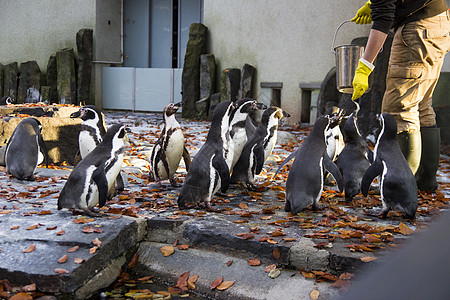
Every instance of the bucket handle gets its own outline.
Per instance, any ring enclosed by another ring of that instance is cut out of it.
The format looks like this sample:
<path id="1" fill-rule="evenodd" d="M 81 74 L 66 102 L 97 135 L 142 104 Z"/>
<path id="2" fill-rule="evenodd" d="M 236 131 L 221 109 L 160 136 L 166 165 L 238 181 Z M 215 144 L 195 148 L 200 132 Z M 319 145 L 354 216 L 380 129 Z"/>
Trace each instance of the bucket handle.
<path id="1" fill-rule="evenodd" d="M 337 28 L 334 35 L 331 51 L 333 53 L 335 53 L 335 47 L 334 47 L 337 34 L 337 33 L 340 28 L 341 27 L 346 23 L 351 22 L 351 20 L 346 20 L 342 22 Z"/>

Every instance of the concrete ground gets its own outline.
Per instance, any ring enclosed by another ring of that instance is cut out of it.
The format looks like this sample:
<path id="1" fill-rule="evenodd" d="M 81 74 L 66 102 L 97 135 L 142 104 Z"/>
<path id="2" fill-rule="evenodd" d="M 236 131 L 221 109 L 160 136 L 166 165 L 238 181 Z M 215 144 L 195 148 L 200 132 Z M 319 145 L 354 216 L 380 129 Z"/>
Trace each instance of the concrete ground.
<path id="1" fill-rule="evenodd" d="M 447 208 L 450 195 L 450 159 L 442 155 L 438 179 L 440 184 L 438 194 L 420 195 L 417 217 L 412 222 L 393 211 L 385 221 L 375 216 L 381 209 L 381 202 L 378 195 L 372 194 L 367 198 L 358 195 L 352 202 L 346 202 L 334 186 L 327 186 L 323 193 L 321 210 L 315 212 L 307 210 L 295 216 L 284 212 L 284 191 L 287 169 L 273 180 L 272 175 L 284 158 L 297 147 L 310 128 L 280 126 L 280 141 L 256 182 L 265 191 L 251 192 L 234 185 L 224 194 L 216 195 L 213 200 L 213 210 L 177 210 L 176 201 L 180 188 L 174 188 L 166 181 L 161 187 L 148 181 L 150 151 L 162 128 L 160 115 L 156 114 L 106 112 L 106 124 L 125 123 L 131 128 L 130 141 L 122 171 L 127 188 L 101 208 L 104 217 L 92 218 L 74 214 L 66 210 L 58 211 L 56 205 L 58 194 L 64 185 L 71 170 L 71 166 L 39 167 L 36 181 L 19 181 L 8 176 L 4 168 L 0 168 L 0 298 L 23 293 L 35 298 L 45 295 L 54 295 L 60 298 L 85 299 L 91 297 L 121 298 L 182 297 L 198 297 L 204 299 L 332 299 L 351 285 L 353 280 L 402 249 L 405 241 L 416 236 Z M 192 158 L 205 140 L 209 123 L 180 120 Z M 138 289 L 140 282 L 165 281 L 170 287 L 166 290 Z M 183 182 L 186 173 L 183 162 L 177 173 L 179 183 Z M 215 288 L 217 281 L 221 276 L 224 283 Z M 13 289 L 2 279 L 11 282 Z"/>

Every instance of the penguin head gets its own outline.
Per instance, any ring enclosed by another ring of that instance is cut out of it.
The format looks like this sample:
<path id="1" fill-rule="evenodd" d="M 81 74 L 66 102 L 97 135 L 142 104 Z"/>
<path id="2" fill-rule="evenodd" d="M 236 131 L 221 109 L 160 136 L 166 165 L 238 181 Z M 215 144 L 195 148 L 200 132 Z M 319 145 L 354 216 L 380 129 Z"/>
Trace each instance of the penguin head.
<path id="1" fill-rule="evenodd" d="M 278 123 L 279 120 L 284 117 L 290 117 L 290 114 L 289 114 L 281 109 L 281 108 L 274 106 L 271 107 L 266 109 L 263 114 L 262 116 L 261 123 L 266 124 L 270 123 L 271 121 L 274 122 Z"/>
<path id="2" fill-rule="evenodd" d="M 124 126 L 126 125 L 119 124 L 115 124 L 110 127 L 109 128 L 104 138 L 105 141 L 110 140 L 112 141 L 113 148 L 120 148 L 127 144 L 128 144 L 128 139 L 127 132 L 129 132 L 129 129 Z"/>
<path id="3" fill-rule="evenodd" d="M 182 102 L 178 102 L 180 103 L 171 103 L 167 105 L 164 109 L 164 115 L 168 117 L 176 113 L 178 109 L 182 106 Z"/>
<path id="4" fill-rule="evenodd" d="M 384 139 L 396 139 L 397 137 L 397 125 L 395 117 L 388 113 L 383 113 L 378 115 L 377 114 L 377 118 L 380 123 L 381 129 L 381 133 L 380 131 L 378 140 L 382 137 Z"/>
<path id="5" fill-rule="evenodd" d="M 87 105 L 80 108 L 79 111 L 75 112 L 70 115 L 71 118 L 80 118 L 84 121 L 90 120 L 101 119 L 101 112 L 95 106 L 91 105 Z"/>
<path id="6" fill-rule="evenodd" d="M 262 103 L 258 103 L 255 99 L 249 98 L 242 98 L 235 102 L 236 108 L 235 110 L 237 111 L 238 110 L 242 113 L 249 113 L 258 109 L 265 109 L 268 107 Z"/>
<path id="7" fill-rule="evenodd" d="M 334 127 L 339 125 L 341 122 L 345 114 L 345 110 L 335 106 L 334 105 L 330 112 L 330 114 L 328 114 L 330 122 L 329 127 L 330 128 L 334 128 Z"/>

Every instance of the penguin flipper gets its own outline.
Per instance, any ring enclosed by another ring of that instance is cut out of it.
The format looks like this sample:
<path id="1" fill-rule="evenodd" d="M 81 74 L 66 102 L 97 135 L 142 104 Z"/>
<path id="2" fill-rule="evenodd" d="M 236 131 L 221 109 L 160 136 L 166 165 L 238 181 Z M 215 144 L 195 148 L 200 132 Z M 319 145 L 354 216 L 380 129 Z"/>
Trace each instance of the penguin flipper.
<path id="1" fill-rule="evenodd" d="M 108 184 L 105 172 L 104 163 L 101 163 L 99 167 L 93 172 L 92 178 L 96 184 L 98 189 L 99 197 L 99 207 L 105 206 L 108 195 Z"/>
<path id="2" fill-rule="evenodd" d="M 340 192 L 342 192 L 344 188 L 344 183 L 341 172 L 340 171 L 336 164 L 332 161 L 330 157 L 325 153 L 324 158 L 324 164 L 325 168 L 334 178 L 338 186 Z"/>
<path id="3" fill-rule="evenodd" d="M 374 158 L 374 156 L 372 150 L 369 150 L 371 149 L 367 146 L 366 150 L 366 154 L 367 158 L 372 165 Z"/>
<path id="4" fill-rule="evenodd" d="M 164 149 L 162 147 L 159 152 L 160 156 L 162 162 L 167 175 L 170 179 L 170 171 L 168 162 L 166 154 Z"/>
<path id="5" fill-rule="evenodd" d="M 186 170 L 187 171 L 189 171 L 190 163 L 191 165 L 191 160 L 190 155 L 186 147 L 186 145 L 184 145 L 183 150 L 183 159 L 185 164 Z"/>
<path id="6" fill-rule="evenodd" d="M 256 166 L 255 175 L 257 175 L 260 173 L 261 173 L 264 163 L 264 149 L 262 145 L 261 146 L 257 146 L 254 150 L 256 159 Z"/>
<path id="7" fill-rule="evenodd" d="M 277 177 L 276 176 L 279 172 L 284 166 L 287 163 L 295 157 L 298 151 L 298 149 L 293 152 L 284 160 L 275 173 L 273 177 Z"/>
<path id="8" fill-rule="evenodd" d="M 370 185 L 375 178 L 376 177 L 381 174 L 383 170 L 383 166 L 380 159 L 376 159 L 374 163 L 367 169 L 363 176 L 361 183 L 361 191 L 365 197 L 367 196 Z"/>
<path id="9" fill-rule="evenodd" d="M 213 160 L 212 162 L 212 166 L 218 171 L 221 181 L 221 193 L 225 193 L 230 183 L 230 175 L 228 166 L 225 160 L 222 155 L 216 155 Z"/>
<path id="10" fill-rule="evenodd" d="M 39 134 L 38 137 L 39 148 L 40 148 L 42 153 L 43 153 L 45 163 L 47 168 L 48 168 L 48 162 L 49 158 L 47 149 L 44 141 L 42 135 Z"/>

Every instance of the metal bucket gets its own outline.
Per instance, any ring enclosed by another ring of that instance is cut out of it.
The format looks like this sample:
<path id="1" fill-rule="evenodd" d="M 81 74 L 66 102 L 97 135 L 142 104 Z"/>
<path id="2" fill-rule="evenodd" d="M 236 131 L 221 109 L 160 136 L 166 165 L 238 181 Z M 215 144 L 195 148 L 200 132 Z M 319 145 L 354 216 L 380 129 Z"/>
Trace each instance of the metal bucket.
<path id="1" fill-rule="evenodd" d="M 336 78 L 337 90 L 342 93 L 351 94 L 353 93 L 353 87 L 352 83 L 359 60 L 362 56 L 364 51 L 364 47 L 359 45 L 343 45 L 334 47 L 336 35 L 341 26 L 346 23 L 351 21 L 347 20 L 340 24 L 336 30 L 333 41 L 332 50 L 335 54 L 336 66 Z"/>

